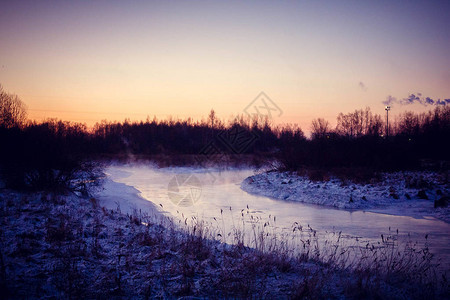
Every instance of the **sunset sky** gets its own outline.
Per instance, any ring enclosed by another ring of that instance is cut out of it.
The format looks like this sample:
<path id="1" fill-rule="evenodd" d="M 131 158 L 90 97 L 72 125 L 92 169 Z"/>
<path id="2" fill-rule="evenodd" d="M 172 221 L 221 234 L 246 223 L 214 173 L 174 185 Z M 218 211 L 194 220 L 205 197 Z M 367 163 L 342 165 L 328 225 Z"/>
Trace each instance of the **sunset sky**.
<path id="1" fill-rule="evenodd" d="M 375 112 L 384 114 L 384 101 L 390 96 L 400 99 L 419 93 L 434 100 L 450 98 L 450 1 L 322 1 L 129 1 L 3 1 L 0 8 L 0 82 L 5 90 L 19 95 L 29 108 L 29 118 L 38 120 L 53 117 L 92 124 L 103 119 L 113 120 L 159 118 L 168 116 L 201 118 L 214 108 L 221 119 L 241 114 L 247 105 L 263 90 L 284 113 L 274 116 L 274 123 L 297 123 L 307 132 L 312 118 L 325 117 L 333 124 L 337 114 L 369 106 Z M 423 111 L 432 108 L 420 104 L 402 105 L 394 103 L 392 113 L 408 110 Z"/>

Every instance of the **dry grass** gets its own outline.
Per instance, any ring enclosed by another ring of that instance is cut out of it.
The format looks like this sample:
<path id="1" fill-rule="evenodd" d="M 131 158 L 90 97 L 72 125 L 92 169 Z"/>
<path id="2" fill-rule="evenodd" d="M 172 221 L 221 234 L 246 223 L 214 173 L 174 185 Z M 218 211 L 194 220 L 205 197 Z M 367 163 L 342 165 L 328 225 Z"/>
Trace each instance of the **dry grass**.
<path id="1" fill-rule="evenodd" d="M 212 224 L 193 217 L 177 224 L 167 217 L 149 215 L 136 211 L 131 216 L 121 213 L 120 208 L 109 210 L 102 208 L 96 200 L 43 194 L 41 198 L 33 194 L 2 193 L 0 197 L 0 272 L 2 295 L 6 298 L 32 298 L 45 297 L 68 298 L 169 298 L 189 296 L 215 298 L 342 298 L 401 297 L 438 297 L 448 286 L 440 286 L 434 266 L 432 256 L 427 247 L 421 248 L 413 243 L 401 243 L 396 232 L 389 233 L 376 243 L 367 245 L 338 233 L 320 234 L 310 227 L 294 223 L 291 229 L 281 233 L 277 230 L 276 217 L 272 216 L 266 220 L 252 216 L 243 209 L 240 220 L 233 220 L 232 230 L 228 232 L 223 222 L 223 211 Z"/>

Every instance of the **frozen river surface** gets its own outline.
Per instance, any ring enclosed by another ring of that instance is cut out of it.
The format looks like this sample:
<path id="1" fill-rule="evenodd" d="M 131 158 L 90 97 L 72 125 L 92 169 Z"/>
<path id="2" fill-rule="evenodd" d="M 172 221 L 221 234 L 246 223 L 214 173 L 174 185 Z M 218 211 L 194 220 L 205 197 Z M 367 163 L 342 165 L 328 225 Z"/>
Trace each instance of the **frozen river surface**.
<path id="1" fill-rule="evenodd" d="M 277 200 L 266 197 L 253 195 L 241 190 L 240 185 L 245 178 L 255 173 L 249 169 L 238 169 L 207 172 L 201 169 L 185 168 L 170 168 L 158 169 L 150 166 L 138 165 L 116 165 L 108 168 L 106 172 L 110 181 L 105 184 L 105 189 L 100 196 L 111 209 L 120 204 L 122 210 L 131 213 L 134 209 L 171 216 L 180 223 L 193 219 L 206 221 L 226 242 L 233 242 L 231 232 L 237 228 L 249 230 L 256 221 L 259 229 L 266 223 L 270 224 L 271 231 L 291 232 L 295 222 L 305 227 L 310 226 L 320 234 L 327 232 L 341 232 L 345 236 L 357 237 L 361 240 L 376 242 L 391 229 L 391 233 L 398 230 L 400 238 L 405 238 L 409 235 L 410 239 L 424 242 L 427 234 L 430 250 L 442 259 L 442 267 L 447 270 L 450 265 L 450 224 L 433 218 L 415 218 L 401 215 L 401 211 L 395 215 L 363 211 L 351 211 L 328 208 L 296 202 Z"/>

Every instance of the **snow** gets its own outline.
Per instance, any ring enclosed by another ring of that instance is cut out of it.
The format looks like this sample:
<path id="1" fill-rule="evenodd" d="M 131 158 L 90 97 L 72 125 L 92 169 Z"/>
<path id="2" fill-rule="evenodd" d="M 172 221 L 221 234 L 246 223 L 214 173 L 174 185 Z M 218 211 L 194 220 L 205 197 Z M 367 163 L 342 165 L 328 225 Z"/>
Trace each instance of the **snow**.
<path id="1" fill-rule="evenodd" d="M 26 194 L 4 192 L 0 195 L 1 213 L 1 234 L 2 276 L 1 280 L 2 296 L 9 298 L 40 298 L 44 297 L 69 298 L 131 298 L 142 299 L 147 297 L 170 298 L 186 296 L 243 297 L 253 296 L 270 297 L 294 295 L 304 282 L 312 279 L 325 285 L 325 291 L 320 295 L 342 294 L 343 287 L 335 287 L 333 280 L 321 278 L 326 274 L 331 278 L 341 278 L 353 282 L 353 276 L 312 263 L 297 264 L 288 258 L 282 259 L 242 247 L 233 247 L 196 235 L 174 230 L 169 221 L 163 226 L 152 223 L 153 219 L 142 214 L 138 215 L 123 214 L 119 209 L 111 210 L 99 206 L 95 199 L 85 199 L 72 196 L 53 195 L 44 193 Z M 116 185 L 115 189 L 123 195 L 123 185 Z M 144 219 L 147 225 L 140 224 Z"/>
<path id="2" fill-rule="evenodd" d="M 151 202 L 144 198 L 140 196 L 140 191 L 133 187 L 122 183 L 115 182 L 108 178 L 104 182 L 102 190 L 94 194 L 97 199 L 99 200 L 101 205 L 108 209 L 115 209 L 119 208 L 123 212 L 128 214 L 132 214 L 136 211 L 146 212 L 152 215 L 159 213 L 157 207 Z"/>
<path id="3" fill-rule="evenodd" d="M 256 247 L 254 236 L 253 226 L 257 227 L 258 231 L 280 236 L 291 235 L 294 224 L 300 224 L 306 228 L 308 224 L 316 231 L 321 241 L 328 240 L 327 232 L 341 232 L 352 245 L 356 236 L 362 245 L 378 242 L 381 234 L 387 235 L 391 229 L 399 232 L 398 241 L 403 243 L 411 239 L 424 246 L 425 236 L 429 236 L 427 243 L 430 251 L 438 258 L 442 260 L 442 268 L 450 267 L 450 250 L 448 242 L 450 229 L 450 224 L 431 217 L 424 218 L 420 213 L 415 217 L 394 215 L 386 209 L 377 213 L 351 209 L 338 209 L 328 206 L 309 204 L 296 201 L 280 201 L 274 198 L 250 194 L 241 189 L 241 181 L 255 173 L 252 169 L 210 170 L 186 167 L 158 168 L 144 164 L 133 164 L 131 165 L 115 165 L 107 168 L 108 178 L 128 190 L 131 194 L 121 193 L 120 188 L 110 193 L 108 185 L 104 192 L 111 196 L 103 197 L 100 193 L 97 197 L 111 208 L 116 208 L 119 201 L 122 211 L 133 212 L 133 204 L 137 212 L 145 210 L 141 197 L 146 200 L 151 207 L 157 210 L 155 217 L 162 215 L 171 219 L 178 225 L 185 225 L 186 220 L 202 220 L 206 224 L 212 237 L 217 239 L 219 233 L 221 242 L 235 243 L 234 234 L 236 230 L 241 232 L 244 245 L 251 247 Z M 191 206 L 177 205 L 168 196 L 168 184 L 176 174 L 195 174 L 201 183 L 201 198 Z M 294 249 L 303 242 L 295 237 L 289 240 L 289 247 Z M 111 201 L 117 194 L 119 199 Z M 267 248 L 272 241 L 269 237 Z M 134 205 L 134 198 L 139 199 Z M 270 227 L 263 227 L 268 223 Z"/>
<path id="4" fill-rule="evenodd" d="M 430 172 L 402 172 L 383 174 L 381 182 L 374 182 L 370 184 L 356 184 L 333 178 L 328 181 L 315 182 L 291 172 L 280 172 L 272 171 L 254 175 L 247 178 L 242 182 L 241 187 L 246 192 L 282 200 L 302 202 L 349 210 L 359 210 L 417 217 L 432 217 L 450 223 L 450 212 L 449 207 L 441 208 L 434 208 L 434 201 L 442 197 L 438 194 L 449 195 L 449 183 L 445 176 Z M 420 199 L 417 193 L 423 189 L 430 200 Z"/>
<path id="5" fill-rule="evenodd" d="M 74 195 L 61 195 L 42 192 L 29 194 L 2 190 L 0 196 L 0 286 L 4 298 L 131 298 L 135 299 L 154 298 L 198 297 L 237 298 L 293 298 L 298 297 L 321 298 L 352 298 L 367 294 L 379 297 L 407 297 L 420 292 L 433 294 L 435 290 L 427 291 L 407 281 L 391 282 L 366 272 L 357 273 L 307 258 L 302 260 L 289 257 L 286 252 L 262 252 L 242 246 L 231 246 L 207 237 L 208 230 L 201 221 L 197 221 L 180 231 L 168 218 L 158 219 L 154 214 L 155 208 L 153 204 L 141 198 L 133 187 L 107 180 L 98 198 L 81 198 Z"/>

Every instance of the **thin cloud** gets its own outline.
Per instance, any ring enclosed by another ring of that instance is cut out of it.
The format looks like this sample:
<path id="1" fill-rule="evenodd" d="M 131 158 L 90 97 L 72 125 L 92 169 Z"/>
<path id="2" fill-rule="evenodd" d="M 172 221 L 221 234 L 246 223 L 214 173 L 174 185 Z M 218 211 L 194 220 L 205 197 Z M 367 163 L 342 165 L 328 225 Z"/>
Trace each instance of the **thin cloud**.
<path id="1" fill-rule="evenodd" d="M 366 91 L 367 91 L 367 88 L 365 84 L 361 81 L 360 81 L 358 85 L 361 90 Z"/>

